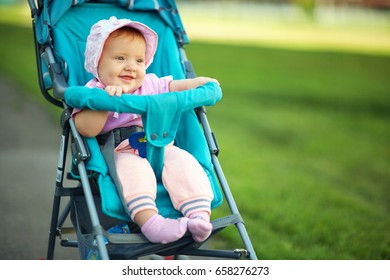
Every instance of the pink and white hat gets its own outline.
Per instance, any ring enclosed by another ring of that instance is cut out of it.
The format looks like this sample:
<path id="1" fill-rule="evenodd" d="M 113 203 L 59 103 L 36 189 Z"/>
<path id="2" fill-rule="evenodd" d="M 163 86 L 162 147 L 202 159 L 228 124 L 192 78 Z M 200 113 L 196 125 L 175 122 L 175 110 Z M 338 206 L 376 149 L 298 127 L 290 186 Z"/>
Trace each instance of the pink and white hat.
<path id="1" fill-rule="evenodd" d="M 114 16 L 107 20 L 101 20 L 92 26 L 89 36 L 87 38 L 85 54 L 85 69 L 96 77 L 98 77 L 97 69 L 99 61 L 103 48 L 105 42 L 109 35 L 114 31 L 122 27 L 127 26 L 134 28 L 140 31 L 143 35 L 145 39 L 146 43 L 146 54 L 145 61 L 146 69 L 152 63 L 154 54 L 155 54 L 157 48 L 158 38 L 157 34 L 151 29 L 145 25 L 139 22 L 132 21 L 128 19 L 118 19 Z"/>

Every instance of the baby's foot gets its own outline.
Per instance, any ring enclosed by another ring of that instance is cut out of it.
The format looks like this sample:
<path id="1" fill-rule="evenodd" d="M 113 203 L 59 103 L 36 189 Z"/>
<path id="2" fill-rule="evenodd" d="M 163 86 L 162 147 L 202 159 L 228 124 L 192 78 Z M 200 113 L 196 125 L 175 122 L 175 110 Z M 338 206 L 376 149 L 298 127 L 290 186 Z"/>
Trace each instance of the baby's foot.
<path id="1" fill-rule="evenodd" d="M 193 239 L 197 242 L 202 242 L 206 240 L 210 235 L 212 231 L 212 225 L 209 221 L 209 215 L 204 215 L 203 213 L 199 215 L 198 213 L 195 213 L 190 216 L 190 220 L 188 222 L 188 230 L 192 233 Z"/>
<path id="2" fill-rule="evenodd" d="M 183 237 L 187 230 L 187 224 L 189 219 L 187 218 L 173 219 L 165 218 L 158 214 L 156 214 L 149 218 L 146 222 L 141 229 L 142 232 L 149 241 L 153 243 L 161 243 L 165 244 L 168 243 L 173 242 Z"/>

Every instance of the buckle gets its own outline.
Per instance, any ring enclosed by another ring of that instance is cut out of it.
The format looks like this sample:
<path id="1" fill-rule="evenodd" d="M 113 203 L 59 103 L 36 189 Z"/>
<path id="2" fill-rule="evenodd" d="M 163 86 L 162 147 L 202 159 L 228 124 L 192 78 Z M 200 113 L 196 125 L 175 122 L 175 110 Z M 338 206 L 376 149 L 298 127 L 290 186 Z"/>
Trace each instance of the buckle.
<path id="1" fill-rule="evenodd" d="M 126 127 L 116 128 L 112 130 L 112 132 L 114 135 L 115 147 L 117 146 L 123 141 L 129 138 L 133 133 L 138 132 L 143 132 L 144 130 L 142 127 L 138 126 L 129 126 L 131 127 Z M 111 131 L 110 131 L 104 134 L 98 135 L 96 137 L 99 145 L 102 146 L 105 144 L 109 137 L 111 133 Z"/>

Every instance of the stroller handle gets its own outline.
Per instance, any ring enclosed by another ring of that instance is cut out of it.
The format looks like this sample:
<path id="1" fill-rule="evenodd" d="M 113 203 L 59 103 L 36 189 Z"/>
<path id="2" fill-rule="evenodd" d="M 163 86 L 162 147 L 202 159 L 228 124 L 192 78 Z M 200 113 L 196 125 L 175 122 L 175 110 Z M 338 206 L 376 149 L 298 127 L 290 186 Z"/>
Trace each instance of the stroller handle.
<path id="1" fill-rule="evenodd" d="M 218 102 L 222 97 L 222 92 L 220 86 L 213 82 L 206 83 L 208 84 L 200 86 L 195 89 L 191 89 L 180 92 L 169 92 L 162 94 L 141 96 L 128 94 L 124 94 L 119 97 L 113 97 L 108 95 L 104 90 L 96 88 L 90 88 L 83 86 L 72 86 L 67 88 L 64 92 L 65 103 L 74 108 L 79 108 L 83 109 L 88 108 L 94 110 L 101 110 L 114 111 L 120 113 L 133 113 L 142 115 L 146 115 L 148 108 L 148 104 L 153 103 L 169 103 L 167 105 L 179 104 L 178 108 L 183 112 L 192 109 L 203 106 L 211 106 Z"/>
<path id="2" fill-rule="evenodd" d="M 98 110 L 114 111 L 120 113 L 133 113 L 142 115 L 147 142 L 147 158 L 156 174 L 156 178 L 160 178 L 162 172 L 164 147 L 175 139 L 181 116 L 183 112 L 203 106 L 212 106 L 222 98 L 222 92 L 220 86 L 216 83 L 210 82 L 196 88 L 179 92 L 170 92 L 161 94 L 141 96 L 128 94 L 124 94 L 119 97 L 110 96 L 104 90 L 96 88 L 90 88 L 83 86 L 76 86 L 70 87 L 66 90 L 64 95 L 66 104 L 75 108 Z"/>

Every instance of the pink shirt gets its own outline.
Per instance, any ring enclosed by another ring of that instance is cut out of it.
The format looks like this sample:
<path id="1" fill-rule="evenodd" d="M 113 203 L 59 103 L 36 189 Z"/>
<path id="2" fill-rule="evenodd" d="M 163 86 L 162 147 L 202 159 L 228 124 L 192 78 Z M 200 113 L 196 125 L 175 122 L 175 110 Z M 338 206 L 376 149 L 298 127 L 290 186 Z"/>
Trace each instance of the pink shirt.
<path id="1" fill-rule="evenodd" d="M 154 74 L 146 74 L 144 82 L 135 92 L 130 94 L 141 95 L 148 95 L 159 94 L 169 92 L 169 83 L 173 80 L 172 76 L 168 76 L 159 78 Z M 141 116 L 137 114 L 123 113 L 109 112 L 107 120 L 100 134 L 104 134 L 105 133 L 116 128 L 123 127 L 127 127 L 135 125 L 143 127 Z M 91 79 L 85 86 L 92 88 L 96 87 L 104 89 L 105 86 L 96 79 Z M 83 109 L 74 108 L 72 115 L 72 117 Z"/>

